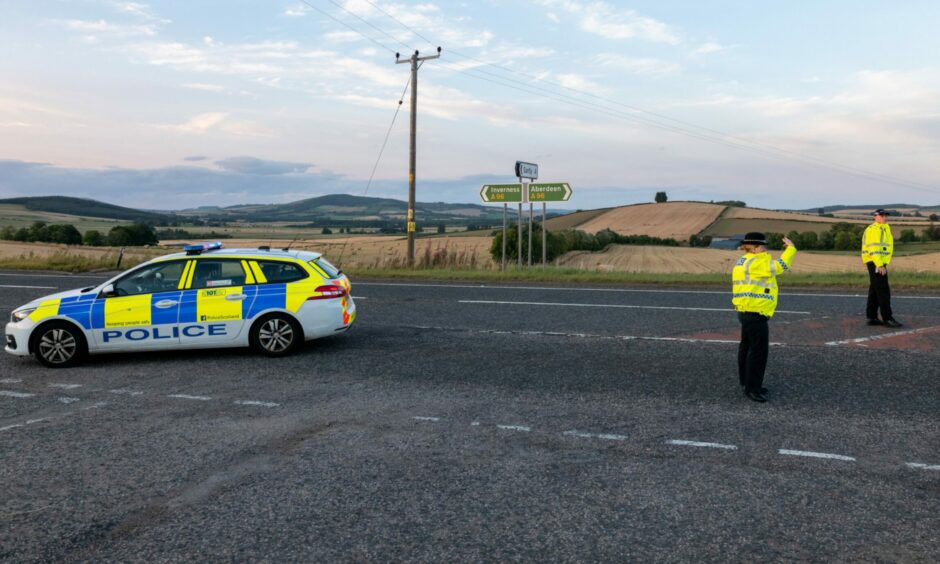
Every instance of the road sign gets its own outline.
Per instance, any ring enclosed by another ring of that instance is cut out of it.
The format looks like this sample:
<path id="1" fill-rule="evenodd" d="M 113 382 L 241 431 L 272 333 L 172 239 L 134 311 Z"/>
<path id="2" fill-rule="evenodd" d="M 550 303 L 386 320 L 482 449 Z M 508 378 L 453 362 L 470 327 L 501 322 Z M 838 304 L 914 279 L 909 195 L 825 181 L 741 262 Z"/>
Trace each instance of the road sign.
<path id="1" fill-rule="evenodd" d="M 568 201 L 572 194 L 572 189 L 568 183 L 530 183 L 528 186 L 528 198 L 529 202 L 551 202 Z"/>
<path id="2" fill-rule="evenodd" d="M 483 185 L 480 194 L 483 202 L 513 203 L 518 202 L 522 202 L 523 191 L 522 184 L 517 183 L 513 184 L 501 184 Z"/>
<path id="3" fill-rule="evenodd" d="M 538 179 L 538 165 L 533 163 L 528 163 L 520 161 L 516 161 L 515 166 L 515 176 L 519 178 L 534 179 Z"/>

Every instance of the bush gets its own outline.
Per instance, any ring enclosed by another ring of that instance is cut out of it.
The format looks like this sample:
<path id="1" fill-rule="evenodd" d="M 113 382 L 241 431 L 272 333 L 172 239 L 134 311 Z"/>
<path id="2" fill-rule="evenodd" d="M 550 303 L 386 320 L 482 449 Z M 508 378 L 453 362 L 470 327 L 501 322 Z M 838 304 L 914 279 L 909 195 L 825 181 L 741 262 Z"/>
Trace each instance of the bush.
<path id="1" fill-rule="evenodd" d="M 0 232 L 0 240 L 14 240 L 16 233 L 16 229 L 11 226 L 5 226 Z"/>
<path id="2" fill-rule="evenodd" d="M 660 191 L 655 194 L 655 198 L 654 198 L 656 203 L 664 203 L 668 201 L 667 193 L 664 191 Z"/>
<path id="3" fill-rule="evenodd" d="M 156 245 L 158 241 L 155 231 L 151 226 L 139 223 L 135 223 L 130 225 L 124 225 L 113 227 L 108 234 L 108 243 L 112 246 L 133 246 Z"/>
<path id="4" fill-rule="evenodd" d="M 84 245 L 91 246 L 104 246 L 106 243 L 105 237 L 97 230 L 89 230 L 84 233 L 82 241 Z"/>
<path id="5" fill-rule="evenodd" d="M 321 234 L 325 235 L 329 235 L 333 234 L 332 230 L 328 227 L 324 227 L 321 232 Z"/>
<path id="6" fill-rule="evenodd" d="M 712 236 L 700 236 L 694 233 L 690 238 L 689 243 L 691 247 L 709 247 L 712 241 Z"/>
<path id="7" fill-rule="evenodd" d="M 639 245 L 679 246 L 679 242 L 674 239 L 666 239 L 641 235 L 621 235 L 608 229 L 599 232 L 593 235 L 585 232 L 572 230 L 559 232 L 547 232 L 547 260 L 551 260 L 567 252 L 576 250 L 599 251 L 612 244 Z M 513 261 L 518 259 L 518 236 L 516 228 L 510 228 L 507 234 L 507 261 Z M 533 262 L 541 260 L 541 224 L 536 222 L 533 226 Z M 502 255 L 502 230 L 495 230 L 493 242 L 491 248 L 491 255 L 495 262 L 499 263 Z M 523 258 L 528 258 L 528 232 L 526 227 L 523 232 Z"/>
<path id="8" fill-rule="evenodd" d="M 901 231 L 900 237 L 900 241 L 906 243 L 917 241 L 918 237 L 913 229 L 906 229 Z"/>
<path id="9" fill-rule="evenodd" d="M 82 245 L 82 234 L 72 225 L 51 225 L 46 228 L 46 234 L 49 241 L 56 243 L 72 245 Z"/>

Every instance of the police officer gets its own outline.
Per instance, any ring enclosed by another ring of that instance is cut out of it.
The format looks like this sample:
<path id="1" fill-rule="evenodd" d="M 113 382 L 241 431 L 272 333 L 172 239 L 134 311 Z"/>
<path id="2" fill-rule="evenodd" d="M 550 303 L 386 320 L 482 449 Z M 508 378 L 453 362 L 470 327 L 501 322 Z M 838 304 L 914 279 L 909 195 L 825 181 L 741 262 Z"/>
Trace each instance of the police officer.
<path id="1" fill-rule="evenodd" d="M 878 209 L 873 212 L 874 222 L 866 228 L 863 235 L 861 253 L 863 263 L 867 266 L 870 283 L 866 313 L 868 325 L 882 325 L 895 328 L 903 325 L 894 319 L 890 303 L 890 291 L 887 268 L 893 254 L 893 238 L 890 227 L 887 222 L 888 211 L 882 209 Z M 879 308 L 881 313 L 881 320 L 877 319 Z"/>
<path id="2" fill-rule="evenodd" d="M 739 381 L 744 390 L 744 395 L 755 402 L 767 402 L 766 391 L 762 386 L 769 349 L 769 334 L 768 321 L 773 315 L 777 305 L 778 291 L 776 276 L 789 270 L 797 250 L 790 239 L 783 238 L 786 247 L 779 259 L 774 259 L 766 250 L 766 236 L 762 233 L 752 232 L 746 234 L 740 245 L 746 254 L 739 259 L 733 268 L 733 304 L 737 310 L 742 329 L 738 355 Z"/>

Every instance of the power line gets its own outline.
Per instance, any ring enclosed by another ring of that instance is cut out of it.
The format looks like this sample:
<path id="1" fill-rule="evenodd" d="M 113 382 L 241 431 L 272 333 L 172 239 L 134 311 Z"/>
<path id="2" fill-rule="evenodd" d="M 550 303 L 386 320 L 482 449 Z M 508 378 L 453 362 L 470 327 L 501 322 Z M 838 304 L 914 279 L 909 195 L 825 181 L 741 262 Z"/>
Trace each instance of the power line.
<path id="1" fill-rule="evenodd" d="M 403 42 L 389 33 L 374 25 L 370 22 L 357 14 L 346 8 L 334 0 L 326 0 L 343 11 L 351 15 L 365 24 L 382 34 L 410 50 L 411 46 Z"/>
<path id="2" fill-rule="evenodd" d="M 334 21 L 340 24 L 373 43 L 393 53 L 397 52 L 388 46 L 358 30 L 324 10 L 314 5 L 306 0 L 299 0 L 304 4 L 318 12 L 328 17 Z"/>

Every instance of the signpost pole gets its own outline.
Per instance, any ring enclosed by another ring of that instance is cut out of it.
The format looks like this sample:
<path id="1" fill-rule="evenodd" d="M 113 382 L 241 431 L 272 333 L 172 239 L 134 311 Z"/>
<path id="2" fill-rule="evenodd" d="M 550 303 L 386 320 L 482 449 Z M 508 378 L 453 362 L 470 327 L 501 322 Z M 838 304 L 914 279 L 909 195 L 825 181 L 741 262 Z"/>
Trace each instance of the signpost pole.
<path id="1" fill-rule="evenodd" d="M 506 266 L 507 235 L 507 220 L 508 204 L 504 203 L 503 217 L 502 232 L 502 253 L 501 270 L 505 272 Z"/>
<path id="2" fill-rule="evenodd" d="M 518 266 L 520 270 L 523 265 L 522 250 L 522 242 L 523 230 L 522 225 L 523 221 L 522 202 L 518 203 L 518 227 L 517 238 L 518 246 L 517 257 Z M 519 179 L 523 187 L 523 199 L 527 198 L 526 193 L 527 195 L 528 184 L 522 182 L 521 176 Z"/>
<path id="3" fill-rule="evenodd" d="M 546 214 L 546 204 L 543 200 L 542 213 L 542 265 L 543 269 L 546 265 L 547 249 L 547 237 Z"/>
<path id="4" fill-rule="evenodd" d="M 530 200 L 529 204 L 530 206 L 529 214 L 528 231 L 528 257 L 527 266 L 532 267 L 532 256 L 533 252 L 532 248 L 533 228 L 533 204 Z"/>

